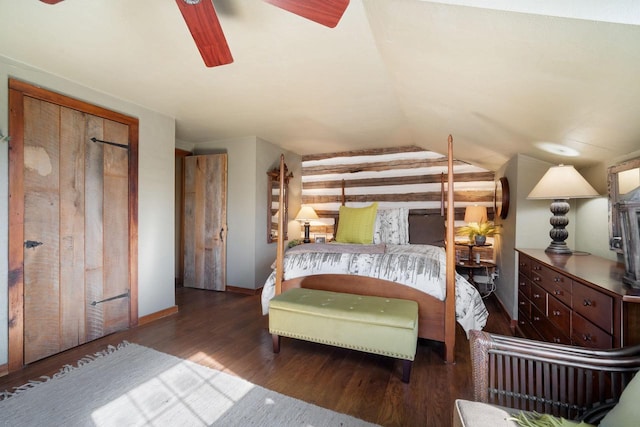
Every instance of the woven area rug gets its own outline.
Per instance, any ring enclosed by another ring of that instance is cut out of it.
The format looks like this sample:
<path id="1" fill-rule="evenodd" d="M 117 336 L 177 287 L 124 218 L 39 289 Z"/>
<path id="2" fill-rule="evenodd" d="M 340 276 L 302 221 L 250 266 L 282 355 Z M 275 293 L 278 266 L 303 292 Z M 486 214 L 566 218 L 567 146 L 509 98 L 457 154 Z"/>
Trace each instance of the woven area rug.
<path id="1" fill-rule="evenodd" d="M 30 383 L 11 392 L 4 392 L 0 398 L 0 426 L 29 426 L 36 425 L 59 426 L 200 426 L 204 425 L 235 426 L 374 426 L 365 421 L 316 406 L 269 390 L 228 374 L 142 346 L 126 342 L 101 352 L 84 358 L 75 366 L 66 366 L 54 376 Z"/>

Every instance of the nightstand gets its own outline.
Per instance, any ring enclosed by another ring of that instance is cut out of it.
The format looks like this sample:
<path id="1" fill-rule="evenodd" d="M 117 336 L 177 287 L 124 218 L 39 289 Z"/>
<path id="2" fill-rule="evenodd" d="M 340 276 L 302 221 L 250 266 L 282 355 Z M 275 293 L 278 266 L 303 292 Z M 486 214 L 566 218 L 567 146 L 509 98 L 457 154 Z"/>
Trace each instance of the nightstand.
<path id="1" fill-rule="evenodd" d="M 459 273 L 467 276 L 469 282 L 475 286 L 480 290 L 483 297 L 487 296 L 493 292 L 494 288 L 493 276 L 496 269 L 496 264 L 488 261 L 482 261 L 476 262 L 473 260 L 462 260 L 456 263 L 456 271 Z M 481 289 L 481 285 L 485 288 L 483 292 Z M 477 279 L 473 276 L 477 276 Z"/>
<path id="2" fill-rule="evenodd" d="M 457 246 L 464 246 L 468 247 L 468 256 L 467 260 L 471 262 L 472 261 L 474 260 L 473 253 L 473 248 L 476 247 L 490 247 L 491 245 L 490 243 L 479 245 L 472 242 L 469 242 L 459 241 L 454 243 Z"/>

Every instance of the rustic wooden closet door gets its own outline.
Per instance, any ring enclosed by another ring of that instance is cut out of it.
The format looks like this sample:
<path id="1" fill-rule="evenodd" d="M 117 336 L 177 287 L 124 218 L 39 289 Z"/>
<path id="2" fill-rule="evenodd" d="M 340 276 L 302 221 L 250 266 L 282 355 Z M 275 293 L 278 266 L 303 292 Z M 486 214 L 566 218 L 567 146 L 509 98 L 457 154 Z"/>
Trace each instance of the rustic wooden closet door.
<path id="1" fill-rule="evenodd" d="M 38 99 L 24 97 L 24 353 L 24 362 L 29 363 L 129 326 L 129 297 L 128 126 Z M 113 145 L 91 141 L 92 138 L 117 144 Z"/>
<path id="2" fill-rule="evenodd" d="M 184 212 L 183 216 L 184 226 L 184 276 L 183 285 L 187 287 L 222 291 L 226 290 L 226 200 L 227 178 L 227 154 L 216 154 L 215 155 L 189 156 L 184 158 Z"/>

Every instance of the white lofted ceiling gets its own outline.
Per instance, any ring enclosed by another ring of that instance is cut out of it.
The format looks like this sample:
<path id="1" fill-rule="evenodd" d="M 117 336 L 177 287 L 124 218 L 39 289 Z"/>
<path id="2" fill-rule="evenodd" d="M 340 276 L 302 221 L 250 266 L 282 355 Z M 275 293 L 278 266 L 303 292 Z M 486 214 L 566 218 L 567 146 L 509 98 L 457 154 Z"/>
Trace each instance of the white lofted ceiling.
<path id="1" fill-rule="evenodd" d="M 336 29 L 327 28 L 257 0 L 213 0 L 235 61 L 230 65 L 206 69 L 174 0 L 66 0 L 54 6 L 34 0 L 0 0 L 0 54 L 176 118 L 176 139 L 194 143 L 254 135 L 300 154 L 307 154 L 409 145 L 444 153 L 448 134 L 455 136 L 457 158 L 494 170 L 518 152 L 552 162 L 584 166 L 616 158 L 640 149 L 640 5 L 633 0 L 602 1 L 598 0 L 466 0 L 437 1 L 403 0 L 353 0 Z M 566 158 L 543 151 L 536 144 L 547 141 L 581 153 L 577 158 Z"/>

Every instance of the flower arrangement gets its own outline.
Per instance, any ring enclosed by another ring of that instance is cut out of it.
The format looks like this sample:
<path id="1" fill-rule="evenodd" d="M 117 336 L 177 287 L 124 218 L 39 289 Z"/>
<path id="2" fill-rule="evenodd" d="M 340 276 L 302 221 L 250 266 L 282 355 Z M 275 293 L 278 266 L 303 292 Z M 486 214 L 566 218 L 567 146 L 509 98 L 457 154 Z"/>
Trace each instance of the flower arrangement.
<path id="1" fill-rule="evenodd" d="M 472 222 L 459 228 L 457 234 L 461 236 L 468 236 L 470 242 L 476 240 L 476 244 L 484 244 L 484 241 L 486 241 L 486 237 L 491 237 L 498 233 L 498 229 L 496 225 L 491 221 L 478 223 Z M 478 235 L 481 238 L 477 238 Z"/>

